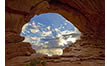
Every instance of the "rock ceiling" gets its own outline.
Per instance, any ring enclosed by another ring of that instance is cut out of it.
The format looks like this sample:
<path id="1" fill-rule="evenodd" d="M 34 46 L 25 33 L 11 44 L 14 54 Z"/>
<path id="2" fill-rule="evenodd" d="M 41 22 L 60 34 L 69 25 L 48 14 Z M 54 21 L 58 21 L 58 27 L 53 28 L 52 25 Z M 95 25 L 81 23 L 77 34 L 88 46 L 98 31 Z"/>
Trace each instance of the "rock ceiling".
<path id="1" fill-rule="evenodd" d="M 78 0 L 53 0 L 55 1 L 51 0 L 47 1 L 43 0 L 25 0 L 27 1 L 23 0 L 7 0 L 6 3 L 6 24 L 8 29 L 10 28 L 14 28 L 13 30 L 18 29 L 18 31 L 20 28 L 19 29 L 16 27 L 18 26 L 22 27 L 23 24 L 29 21 L 31 17 L 32 17 L 36 14 L 38 14 L 50 12 L 54 12 L 59 13 L 69 20 L 70 21 L 82 32 L 97 32 L 104 33 L 104 27 L 105 29 L 104 23 L 105 25 L 104 18 L 104 12 L 105 14 L 104 10 L 105 6 L 104 8 L 104 0 L 93 0 L 95 1 L 91 0 L 80 0 L 82 1 Z"/>

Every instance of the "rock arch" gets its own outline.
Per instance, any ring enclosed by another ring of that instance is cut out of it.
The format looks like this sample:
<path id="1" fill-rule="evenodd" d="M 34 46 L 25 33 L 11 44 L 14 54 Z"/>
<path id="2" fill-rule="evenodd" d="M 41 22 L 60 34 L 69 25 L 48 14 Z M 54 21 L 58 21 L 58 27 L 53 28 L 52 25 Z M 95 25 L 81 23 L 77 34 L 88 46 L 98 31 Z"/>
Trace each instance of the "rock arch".
<path id="1" fill-rule="evenodd" d="M 38 15 L 42 13 L 46 13 L 53 12 L 61 14 L 63 16 L 70 21 L 82 32 L 82 37 L 81 35 L 82 40 L 81 40 L 75 44 L 76 46 L 75 48 L 79 49 L 78 46 L 78 45 L 83 48 L 86 47 L 91 47 L 95 53 L 101 51 L 99 50 L 100 48 L 103 56 L 104 56 L 104 46 L 105 37 L 104 39 L 105 33 L 105 20 L 104 15 L 105 17 L 105 11 L 104 0 L 81 0 L 83 1 L 79 0 L 25 0 L 6 0 L 6 22 L 6 50 L 7 58 L 12 55 L 13 56 L 17 56 L 17 51 L 16 54 L 11 54 L 11 51 L 7 49 L 8 48 L 12 49 L 11 47 L 13 43 L 17 45 L 17 43 L 19 42 L 20 46 L 23 45 L 23 42 L 20 42 L 24 39 L 23 38 L 19 36 L 21 31 L 22 26 L 30 20 L 34 15 Z M 28 52 L 27 53 L 28 54 L 31 52 L 31 54 L 33 50 L 30 48 L 31 51 Z M 13 33 L 15 37 L 16 36 L 18 37 L 16 38 L 12 37 Z M 21 55 L 25 55 L 26 53 L 23 54 L 23 51 L 22 54 L 18 54 Z M 69 46 L 65 51 L 69 51 L 67 49 L 69 49 Z M 92 51 L 91 55 L 94 55 Z M 11 42 L 11 39 L 15 39 L 13 40 Z M 28 46 L 25 45 L 26 44 L 24 44 L 27 48 Z M 24 50 L 26 51 L 28 51 L 28 49 Z M 85 53 L 84 51 L 80 53 Z M 20 41 L 17 41 L 16 43 L 16 40 L 18 40 Z M 76 50 L 74 49 L 72 50 L 72 51 Z M 90 52 L 90 49 L 86 49 L 89 50 Z M 9 56 L 8 53 L 10 53 L 10 54 Z M 86 53 L 87 55 L 89 54 L 87 53 Z M 71 51 L 71 49 L 69 50 L 70 51 Z M 20 52 L 22 51 L 21 49 Z M 16 49 L 15 47 L 14 49 Z M 15 52 L 14 50 L 13 52 Z M 97 49 L 94 49 L 95 48 Z"/>

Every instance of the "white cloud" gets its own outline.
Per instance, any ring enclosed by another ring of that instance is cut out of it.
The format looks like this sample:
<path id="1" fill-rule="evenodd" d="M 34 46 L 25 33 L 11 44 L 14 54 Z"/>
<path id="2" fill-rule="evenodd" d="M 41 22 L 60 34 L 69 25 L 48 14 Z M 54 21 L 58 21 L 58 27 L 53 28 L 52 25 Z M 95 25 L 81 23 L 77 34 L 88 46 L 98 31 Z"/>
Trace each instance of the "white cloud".
<path id="1" fill-rule="evenodd" d="M 28 37 L 24 37 L 26 38 L 22 41 L 25 42 L 30 42 L 29 38 Z"/>
<path id="2" fill-rule="evenodd" d="M 61 38 L 59 38 L 59 43 L 58 44 L 59 46 L 63 46 L 67 44 L 67 41 L 65 39 Z"/>
<path id="3" fill-rule="evenodd" d="M 45 44 L 48 44 L 50 42 L 46 41 Z"/>
<path id="4" fill-rule="evenodd" d="M 37 29 L 39 28 L 35 25 L 33 25 L 31 26 L 35 29 Z"/>
<path id="5" fill-rule="evenodd" d="M 47 28 L 49 31 L 51 27 L 49 26 Z"/>
<path id="6" fill-rule="evenodd" d="M 69 38 L 66 40 L 67 42 L 72 41 L 72 43 L 75 43 L 77 39 L 78 38 Z"/>
<path id="7" fill-rule="evenodd" d="M 40 24 L 39 21 L 38 24 Z"/>
<path id="8" fill-rule="evenodd" d="M 34 22 L 33 20 L 32 25 L 35 25 L 35 21 Z"/>
<path id="9" fill-rule="evenodd" d="M 52 31 L 49 31 L 47 32 L 44 31 L 42 32 L 43 36 L 47 36 L 52 34 Z"/>
<path id="10" fill-rule="evenodd" d="M 53 29 L 56 31 L 61 31 L 57 28 Z"/>
<path id="11" fill-rule="evenodd" d="M 25 28 L 30 24 L 27 23 L 23 25 L 25 26 L 22 27 L 22 33 L 23 33 L 27 30 Z"/>
<path id="12" fill-rule="evenodd" d="M 73 31 L 70 31 L 67 30 L 59 32 L 62 34 L 60 35 L 64 35 L 73 33 Z"/>
<path id="13" fill-rule="evenodd" d="M 40 36 L 39 38 L 37 37 L 31 37 L 31 39 L 36 40 L 40 40 Z"/>
<path id="14" fill-rule="evenodd" d="M 52 49 L 43 49 L 37 50 L 36 49 L 37 53 L 45 54 L 49 56 L 56 55 L 62 55 L 63 53 L 63 49 L 59 48 L 56 48 Z"/>
<path id="15" fill-rule="evenodd" d="M 44 45 L 46 44 L 42 45 L 42 48 L 47 48 L 48 46 L 49 45 Z"/>
<path id="16" fill-rule="evenodd" d="M 29 37 L 33 40 L 36 40 L 34 42 L 30 41 L 30 42 L 36 44 L 34 45 L 39 44 L 40 40 L 40 37 Z"/>
<path id="17" fill-rule="evenodd" d="M 61 37 L 62 35 L 61 34 L 57 34 L 56 37 Z"/>
<path id="18" fill-rule="evenodd" d="M 29 30 L 33 33 L 39 32 L 39 29 L 31 29 Z"/>
<path id="19" fill-rule="evenodd" d="M 28 33 L 30 33 L 30 31 L 25 31 Z"/>
<path id="20" fill-rule="evenodd" d="M 75 31 L 73 32 L 77 33 L 81 33 L 80 32 L 75 26 Z"/>

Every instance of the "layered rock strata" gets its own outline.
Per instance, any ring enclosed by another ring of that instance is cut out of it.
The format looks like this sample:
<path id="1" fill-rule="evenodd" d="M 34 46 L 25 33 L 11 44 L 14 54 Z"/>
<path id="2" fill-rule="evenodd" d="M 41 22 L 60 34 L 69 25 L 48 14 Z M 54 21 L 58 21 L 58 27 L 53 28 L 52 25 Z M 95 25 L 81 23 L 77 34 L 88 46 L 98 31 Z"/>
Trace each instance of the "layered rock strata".
<path id="1" fill-rule="evenodd" d="M 9 61 L 5 64 L 11 66 L 22 66 L 27 63 L 28 60 L 29 62 L 29 57 L 33 56 L 31 54 L 36 52 L 30 47 L 32 46 L 28 43 L 26 43 L 22 42 L 24 38 L 19 36 L 23 25 L 29 21 L 34 15 L 38 15 L 42 13 L 47 13 L 52 12 L 61 14 L 63 16 L 70 21 L 79 29 L 82 34 L 81 36 L 81 40 L 80 40 L 75 43 L 64 49 L 64 54 L 61 56 L 54 57 L 50 58 L 46 58 L 48 63 L 48 65 L 46 66 L 64 66 L 62 65 L 71 66 L 71 65 L 78 66 L 104 66 L 105 54 L 105 37 L 104 39 L 105 33 L 105 16 L 104 18 L 105 12 L 104 0 L 25 0 L 6 0 L 6 61 Z M 26 62 L 25 59 L 28 59 Z"/>

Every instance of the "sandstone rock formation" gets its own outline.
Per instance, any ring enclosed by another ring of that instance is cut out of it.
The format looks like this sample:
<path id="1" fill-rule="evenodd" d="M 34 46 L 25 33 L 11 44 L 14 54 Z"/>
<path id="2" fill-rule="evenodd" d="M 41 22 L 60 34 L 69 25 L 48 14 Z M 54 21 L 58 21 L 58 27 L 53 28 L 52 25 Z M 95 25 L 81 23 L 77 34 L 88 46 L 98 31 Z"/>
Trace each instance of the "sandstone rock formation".
<path id="1" fill-rule="evenodd" d="M 22 42 L 24 38 L 23 37 L 19 36 L 20 35 L 13 31 L 6 31 L 6 44 L 5 44 L 5 53 L 6 55 L 5 56 L 6 59 L 5 59 L 6 60 L 6 66 L 14 66 L 14 64 L 17 66 L 17 64 L 14 63 L 16 61 L 16 62 L 19 61 L 19 63 L 18 64 L 20 64 L 22 62 L 23 63 L 26 59 L 24 59 L 24 60 L 22 59 L 21 61 L 20 58 L 19 58 L 19 60 L 15 60 L 13 61 L 13 64 L 11 64 L 11 59 L 15 57 L 19 57 L 22 56 L 22 58 L 26 58 L 27 56 L 30 56 L 32 54 L 35 53 L 35 50 L 32 49 L 31 45 L 29 43 Z M 24 55 L 25 57 L 23 57 Z M 9 62 L 8 62 L 9 61 Z M 11 64 L 11 65 L 10 64 Z"/>
<path id="2" fill-rule="evenodd" d="M 14 58 L 21 59 L 19 56 L 21 56 L 22 57 L 27 55 L 28 56 L 36 52 L 30 47 L 32 46 L 28 43 L 26 43 L 22 42 L 24 38 L 19 36 L 23 25 L 29 21 L 34 15 L 38 15 L 42 13 L 46 13 L 51 12 L 58 13 L 60 14 L 70 21 L 79 29 L 82 34 L 81 36 L 81 40 L 80 40 L 75 43 L 64 49 L 64 55 L 61 56 L 57 59 L 50 59 L 48 60 L 49 62 L 47 66 L 62 66 L 64 65 L 69 66 L 73 65 L 78 66 L 104 66 L 105 54 L 105 42 L 104 44 L 105 38 L 104 39 L 105 33 L 105 7 L 104 0 L 6 0 L 6 61 L 8 61 L 8 63 L 6 62 L 7 65 L 12 64 L 14 64 L 9 66 L 18 66 L 15 61 Z M 13 61 L 14 59 L 14 63 Z M 20 65 L 20 62 L 19 63 Z"/>
<path id="3" fill-rule="evenodd" d="M 15 43 L 22 42 L 24 39 L 25 38 L 20 36 L 16 33 L 11 31 L 6 31 L 6 43 Z"/>
<path id="4" fill-rule="evenodd" d="M 5 35 L 6 39 L 5 42 L 6 40 L 6 48 L 5 46 L 6 52 L 5 50 L 6 56 L 6 60 L 8 60 L 14 57 L 19 56 L 28 56 L 32 54 L 33 53 L 35 53 L 35 49 L 34 51 L 29 43 L 22 42 L 24 39 L 24 37 L 18 36 L 20 35 L 13 31 L 6 31 L 6 37 Z"/>

